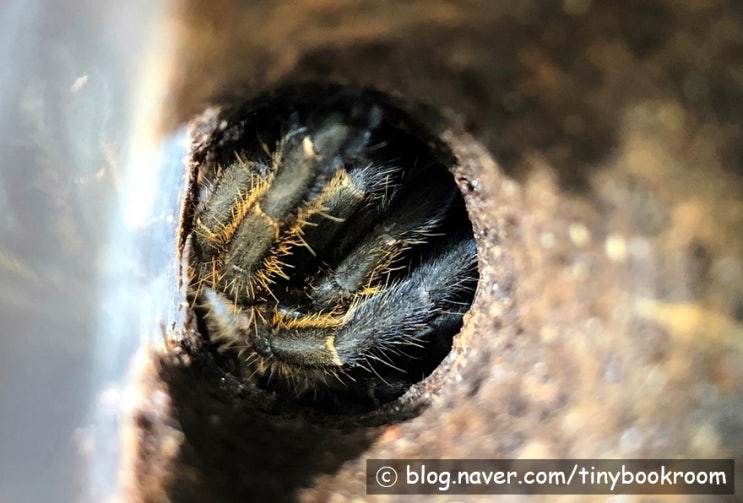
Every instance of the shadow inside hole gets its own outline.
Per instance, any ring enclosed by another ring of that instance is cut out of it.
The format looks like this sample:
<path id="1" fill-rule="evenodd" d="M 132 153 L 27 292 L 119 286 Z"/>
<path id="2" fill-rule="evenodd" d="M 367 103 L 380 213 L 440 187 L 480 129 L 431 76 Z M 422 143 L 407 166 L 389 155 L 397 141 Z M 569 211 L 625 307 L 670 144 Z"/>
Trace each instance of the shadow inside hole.
<path id="1" fill-rule="evenodd" d="M 294 413 L 268 393 L 257 396 L 223 374 L 206 351 L 194 351 L 188 366 L 176 362 L 164 363 L 160 374 L 173 400 L 173 417 L 183 433 L 183 441 L 168 492 L 173 501 L 296 501 L 298 491 L 312 486 L 319 475 L 336 473 L 345 462 L 358 458 L 374 441 L 380 430 L 371 427 L 339 428 L 314 424 Z M 197 470 L 199 477 L 192 476 Z"/>

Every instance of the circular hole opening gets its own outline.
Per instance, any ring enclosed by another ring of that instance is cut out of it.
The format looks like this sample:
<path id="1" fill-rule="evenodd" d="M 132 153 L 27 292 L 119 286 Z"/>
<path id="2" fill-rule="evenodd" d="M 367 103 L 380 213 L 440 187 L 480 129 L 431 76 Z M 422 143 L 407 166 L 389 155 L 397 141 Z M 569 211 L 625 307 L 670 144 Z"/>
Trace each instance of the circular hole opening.
<path id="1" fill-rule="evenodd" d="M 193 123 L 193 143 L 190 155 L 191 181 L 184 208 L 183 229 L 188 295 L 200 332 L 217 356 L 216 362 L 246 385 L 274 394 L 283 400 L 333 414 L 362 414 L 401 397 L 410 387 L 428 377 L 451 350 L 453 336 L 461 329 L 463 316 L 472 304 L 478 278 L 475 240 L 464 202 L 451 171 L 457 161 L 448 147 L 392 98 L 376 91 L 324 84 L 306 84 L 277 90 L 247 101 L 227 103 L 209 110 Z"/>

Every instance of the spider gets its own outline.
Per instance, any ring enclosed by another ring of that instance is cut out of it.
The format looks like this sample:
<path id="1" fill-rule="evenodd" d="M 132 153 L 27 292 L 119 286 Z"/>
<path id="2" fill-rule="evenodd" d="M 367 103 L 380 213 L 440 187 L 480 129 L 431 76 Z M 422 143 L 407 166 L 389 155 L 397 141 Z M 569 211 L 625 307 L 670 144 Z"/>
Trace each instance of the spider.
<path id="1" fill-rule="evenodd" d="M 409 386 L 427 376 L 449 352 L 453 335 L 460 329 L 463 316 L 471 304 L 478 276 L 476 246 L 464 204 L 449 167 L 455 161 L 448 148 L 384 94 L 365 89 L 308 84 L 282 89 L 247 102 L 211 111 L 202 125 L 195 126 L 191 160 L 191 188 L 185 204 L 183 223 L 189 296 L 202 333 L 223 354 L 234 360 L 245 381 L 332 410 L 369 409 L 399 397 Z"/>

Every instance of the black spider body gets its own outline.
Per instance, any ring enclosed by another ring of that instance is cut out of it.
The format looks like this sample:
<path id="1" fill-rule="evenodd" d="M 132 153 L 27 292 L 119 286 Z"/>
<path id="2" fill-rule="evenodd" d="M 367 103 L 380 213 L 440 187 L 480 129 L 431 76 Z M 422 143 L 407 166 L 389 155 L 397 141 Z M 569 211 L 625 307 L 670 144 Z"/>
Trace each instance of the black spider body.
<path id="1" fill-rule="evenodd" d="M 302 400 L 335 404 L 342 400 L 366 408 L 399 396 L 409 385 L 426 377 L 448 352 L 473 297 L 477 279 L 476 251 L 471 226 L 449 166 L 454 161 L 445 147 L 385 97 L 377 92 L 328 86 L 298 86 L 222 111 L 219 129 L 211 132 L 204 148 L 196 148 L 193 158 L 193 191 L 186 210 L 190 296 L 206 336 L 223 350 L 234 349 L 242 374 L 264 388 L 290 393 Z"/>

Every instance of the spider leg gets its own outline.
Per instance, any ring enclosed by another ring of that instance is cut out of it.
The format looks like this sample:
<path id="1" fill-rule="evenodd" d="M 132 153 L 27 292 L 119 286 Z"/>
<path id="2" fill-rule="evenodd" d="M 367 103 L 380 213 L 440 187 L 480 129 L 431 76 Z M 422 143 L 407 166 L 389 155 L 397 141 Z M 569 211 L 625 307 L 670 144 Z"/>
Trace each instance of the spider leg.
<path id="1" fill-rule="evenodd" d="M 429 256 L 405 278 L 392 285 L 382 293 L 368 297 L 360 297 L 340 320 L 329 315 L 317 318 L 306 326 L 284 326 L 266 341 L 262 341 L 263 350 L 268 349 L 271 356 L 287 364 L 305 367 L 333 367 L 362 365 L 369 360 L 370 354 L 382 355 L 403 343 L 419 341 L 461 322 L 462 311 L 457 300 L 475 289 L 477 260 L 475 244 L 473 238 L 465 238 Z"/>
<path id="2" fill-rule="evenodd" d="M 199 271 L 201 279 L 213 284 L 211 276 L 212 262 L 219 259 L 231 240 L 239 224 L 268 187 L 268 182 L 259 176 L 262 167 L 254 163 L 247 163 L 239 161 L 222 170 L 222 174 L 204 203 L 194 225 L 194 249 L 204 267 Z"/>
<path id="3" fill-rule="evenodd" d="M 360 301 L 349 309 L 346 323 L 338 331 L 335 343 L 336 350 L 342 362 L 349 364 L 363 360 L 371 348 L 382 354 L 402 343 L 426 340 L 435 334 L 441 334 L 460 324 L 464 310 L 458 301 L 465 296 L 471 295 L 476 287 L 477 275 L 477 257 L 474 239 L 470 237 L 458 241 L 429 255 L 404 278 L 382 293 Z M 392 310 L 387 306 L 396 306 Z"/>
<path id="4" fill-rule="evenodd" d="M 318 220 L 343 220 L 369 199 L 366 193 L 379 190 L 382 174 L 365 176 L 366 172 L 354 170 L 349 175 L 340 159 L 349 151 L 356 152 L 368 139 L 368 132 L 343 124 L 338 117 L 330 117 L 313 136 L 293 134 L 287 136 L 275 161 L 278 167 L 269 185 L 241 221 L 227 251 L 225 260 L 224 285 L 234 285 L 228 288 L 230 297 L 250 303 L 257 301 L 249 292 L 269 292 L 277 278 L 290 279 L 285 271 L 287 267 L 294 267 L 294 263 L 285 259 L 300 245 L 314 253 L 316 247 L 323 250 L 333 233 L 326 233 L 323 240 L 323 228 L 318 228 L 310 238 L 304 238 L 306 230 L 317 226 Z M 307 200 L 307 194 L 315 195 Z"/>
<path id="5" fill-rule="evenodd" d="M 412 187 L 393 205 L 383 221 L 379 224 L 350 251 L 337 267 L 320 278 L 314 286 L 311 296 L 317 309 L 327 309 L 336 304 L 346 302 L 359 292 L 378 293 L 380 287 L 376 286 L 392 268 L 395 261 L 402 253 L 413 245 L 423 243 L 445 216 L 454 197 L 456 189 L 449 184 L 439 183 L 442 179 L 428 173 L 420 175 L 408 183 Z M 432 170 L 434 174 L 443 175 Z"/>
<path id="6" fill-rule="evenodd" d="M 225 258 L 224 285 L 232 285 L 226 293 L 229 297 L 250 302 L 254 300 L 248 292 L 267 290 L 271 283 L 270 276 L 281 272 L 279 263 L 275 263 L 272 270 L 262 271 L 266 257 L 274 244 L 279 238 L 285 222 L 292 222 L 291 213 L 301 202 L 307 193 L 335 164 L 334 160 L 348 133 L 348 128 L 339 124 L 332 124 L 317 134 L 314 141 L 309 135 L 289 134 L 282 145 L 276 163 L 275 173 L 265 189 L 238 222 Z"/>
<path id="7" fill-rule="evenodd" d="M 311 214 L 307 220 L 307 225 L 303 228 L 304 238 L 313 251 L 315 256 L 324 256 L 328 248 L 334 245 L 339 232 L 343 229 L 347 220 L 361 209 L 382 198 L 385 193 L 390 190 L 389 186 L 393 181 L 392 173 L 394 169 L 380 169 L 370 164 L 365 166 L 352 169 L 340 168 L 317 199 L 313 201 L 312 205 L 319 209 Z"/>

